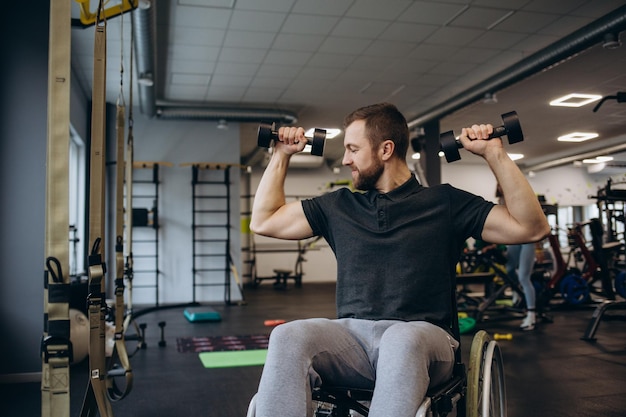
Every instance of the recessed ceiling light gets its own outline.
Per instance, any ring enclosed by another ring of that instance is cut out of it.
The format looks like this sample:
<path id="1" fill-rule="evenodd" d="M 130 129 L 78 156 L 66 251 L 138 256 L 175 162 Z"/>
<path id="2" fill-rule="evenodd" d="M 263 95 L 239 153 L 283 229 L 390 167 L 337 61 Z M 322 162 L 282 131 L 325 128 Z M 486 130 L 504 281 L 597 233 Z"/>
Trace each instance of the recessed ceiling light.
<path id="1" fill-rule="evenodd" d="M 332 139 L 341 133 L 341 129 L 331 128 L 327 128 L 326 131 L 326 139 Z M 305 132 L 305 137 L 313 137 L 315 128 L 311 128 Z"/>
<path id="2" fill-rule="evenodd" d="M 558 141 L 569 142 L 581 142 L 592 139 L 597 138 L 599 135 L 596 133 L 574 132 L 571 133 L 563 136 L 558 137 Z"/>
<path id="3" fill-rule="evenodd" d="M 518 160 L 524 158 L 524 154 L 508 153 L 508 155 L 513 161 Z M 445 156 L 444 152 L 442 151 L 441 150 L 438 154 L 439 157 L 441 157 Z M 415 158 L 414 156 L 414 159 L 418 159 L 420 158 Z"/>
<path id="4" fill-rule="evenodd" d="M 595 164 L 602 163 L 610 161 L 611 161 L 615 158 L 608 156 L 599 156 L 592 159 L 584 159 L 582 162 L 585 164 Z"/>
<path id="5" fill-rule="evenodd" d="M 549 104 L 552 106 L 577 107 L 580 107 L 593 102 L 601 99 L 603 97 L 600 95 L 586 94 L 572 93 L 556 99 L 551 101 Z"/>
<path id="6" fill-rule="evenodd" d="M 411 159 L 416 160 L 422 159 L 421 158 L 421 153 L 417 152 L 411 155 Z"/>

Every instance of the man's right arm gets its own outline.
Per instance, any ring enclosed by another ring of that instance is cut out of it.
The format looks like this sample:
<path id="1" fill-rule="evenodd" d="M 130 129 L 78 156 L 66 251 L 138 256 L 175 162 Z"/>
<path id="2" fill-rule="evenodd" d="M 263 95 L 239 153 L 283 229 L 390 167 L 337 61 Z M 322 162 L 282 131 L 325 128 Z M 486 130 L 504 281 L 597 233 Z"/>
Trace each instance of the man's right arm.
<path id="1" fill-rule="evenodd" d="M 269 163 L 261 179 L 254 198 L 251 218 L 250 229 L 256 234 L 283 239 L 296 240 L 311 237 L 313 232 L 304 213 L 301 202 L 297 201 L 286 203 L 284 184 L 291 155 L 301 149 L 305 145 L 304 131 L 293 130 L 289 134 L 289 128 L 285 131 L 281 128 L 279 137 L 285 142 L 275 143 L 275 148 Z"/>

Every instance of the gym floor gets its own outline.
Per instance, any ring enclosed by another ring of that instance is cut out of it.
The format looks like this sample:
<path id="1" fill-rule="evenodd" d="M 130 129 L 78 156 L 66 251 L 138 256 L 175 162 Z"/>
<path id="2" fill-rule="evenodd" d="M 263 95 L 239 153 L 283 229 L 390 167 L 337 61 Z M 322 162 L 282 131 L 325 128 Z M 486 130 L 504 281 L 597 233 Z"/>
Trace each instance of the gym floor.
<path id="1" fill-rule="evenodd" d="M 272 329 L 263 325 L 266 319 L 291 320 L 310 317 L 334 317 L 334 285 L 306 283 L 296 289 L 291 282 L 286 291 L 276 291 L 270 281 L 254 289 L 246 289 L 246 306 L 210 306 L 222 316 L 221 322 L 189 323 L 183 315 L 184 307 L 161 309 L 138 317 L 137 322 L 146 324 L 146 348 L 138 351 L 131 358 L 135 384 L 128 397 L 112 404 L 114 417 L 152 417 L 157 416 L 180 417 L 245 417 L 249 400 L 256 391 L 262 367 L 258 366 L 211 369 L 204 369 L 196 353 L 181 353 L 177 351 L 177 338 L 189 337 L 267 334 Z M 534 331 L 524 333 L 518 329 L 520 318 L 508 319 L 498 313 L 479 323 L 475 330 L 484 329 L 490 333 L 511 334 L 513 339 L 499 341 L 504 360 L 509 417 L 543 416 L 558 417 L 623 417 L 626 413 L 626 311 L 615 309 L 606 313 L 598 328 L 595 342 L 582 340 L 597 305 L 588 305 L 574 308 L 554 307 L 549 314 L 551 322 L 540 323 Z M 40 387 L 37 382 L 0 386 L 4 400 L 0 402 L 0 415 L 4 417 L 33 417 L 41 415 Z M 80 416 L 88 380 L 88 360 L 72 366 L 71 387 L 71 416 Z M 473 331 L 462 336 L 463 357 L 466 364 Z M 164 322 L 165 346 L 160 347 L 161 333 L 158 322 Z"/>

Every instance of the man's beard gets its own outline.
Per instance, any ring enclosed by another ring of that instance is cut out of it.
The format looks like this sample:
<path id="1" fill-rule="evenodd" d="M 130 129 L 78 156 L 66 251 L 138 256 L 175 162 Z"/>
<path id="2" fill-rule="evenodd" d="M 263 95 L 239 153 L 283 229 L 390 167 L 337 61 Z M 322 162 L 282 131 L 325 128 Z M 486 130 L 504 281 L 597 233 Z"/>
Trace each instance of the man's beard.
<path id="1" fill-rule="evenodd" d="M 359 190 L 363 191 L 376 190 L 376 185 L 384 169 L 381 161 L 375 158 L 373 165 L 367 169 L 363 171 L 357 170 L 357 176 L 354 180 L 354 187 Z"/>

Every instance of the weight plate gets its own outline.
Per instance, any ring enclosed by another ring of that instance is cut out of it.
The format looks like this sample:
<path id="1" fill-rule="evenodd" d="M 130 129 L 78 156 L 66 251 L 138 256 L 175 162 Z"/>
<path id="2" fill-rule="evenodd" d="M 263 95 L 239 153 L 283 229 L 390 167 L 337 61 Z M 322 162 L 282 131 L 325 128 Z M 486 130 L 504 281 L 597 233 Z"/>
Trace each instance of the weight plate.
<path id="1" fill-rule="evenodd" d="M 462 159 L 458 150 L 459 146 L 452 131 L 443 133 L 440 137 L 440 143 L 441 149 L 444 153 L 446 160 L 448 163 L 456 161 Z"/>
<path id="2" fill-rule="evenodd" d="M 520 142 L 524 140 L 523 134 L 517 113 L 514 110 L 508 113 L 502 114 L 502 118 L 504 126 L 507 132 L 508 143 L 512 144 Z"/>
<path id="3" fill-rule="evenodd" d="M 311 143 L 311 154 L 317 156 L 323 156 L 326 137 L 326 130 L 322 129 L 317 129 L 317 127 L 314 131 L 313 137 Z"/>
<path id="4" fill-rule="evenodd" d="M 563 278 L 560 284 L 560 290 L 563 297 L 569 304 L 580 304 L 586 302 L 589 298 L 589 288 L 586 281 L 579 275 L 573 274 L 569 274 Z"/>
<path id="5" fill-rule="evenodd" d="M 257 145 L 260 147 L 269 148 L 272 140 L 272 125 L 270 124 L 263 123 L 259 125 L 257 137 Z"/>

